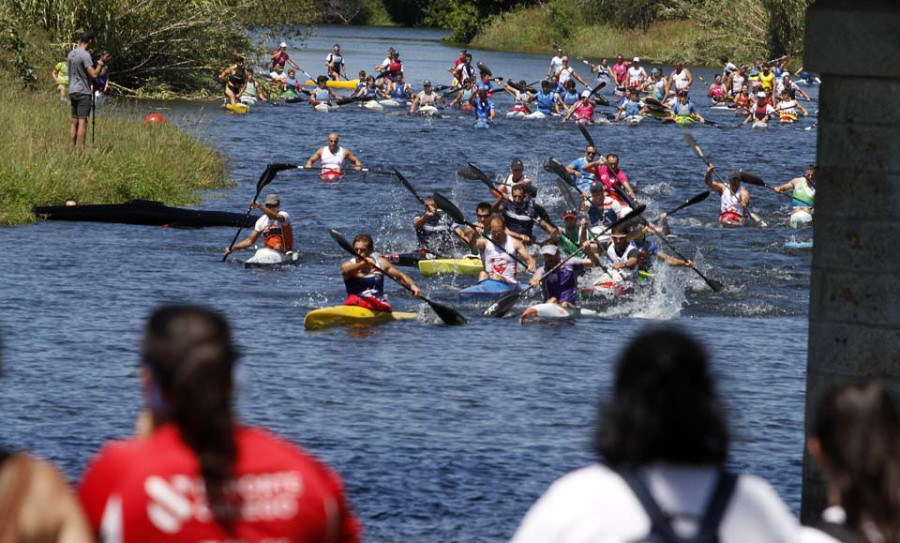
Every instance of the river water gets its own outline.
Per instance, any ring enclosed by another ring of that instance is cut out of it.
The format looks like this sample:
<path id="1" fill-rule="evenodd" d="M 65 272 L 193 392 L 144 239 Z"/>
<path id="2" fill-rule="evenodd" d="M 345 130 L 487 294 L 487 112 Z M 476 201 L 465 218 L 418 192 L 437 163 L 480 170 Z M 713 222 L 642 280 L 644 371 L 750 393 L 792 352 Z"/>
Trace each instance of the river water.
<path id="1" fill-rule="evenodd" d="M 455 291 L 473 282 L 470 277 L 414 278 L 432 297 L 455 305 L 471 319 L 467 327 L 447 328 L 395 285 L 388 286 L 395 308 L 420 311 L 422 319 L 368 329 L 304 332 L 303 315 L 311 309 L 340 303 L 345 295 L 338 268 L 345 256 L 326 233 L 331 227 L 351 236 L 371 231 L 381 252 L 415 248 L 411 221 L 419 205 L 391 176 L 351 176 L 330 185 L 307 173 L 287 171 L 271 184 L 294 219 L 303 259 L 298 267 L 281 271 L 251 270 L 219 260 L 235 230 L 221 227 L 200 230 L 53 222 L 3 229 L 0 301 L 5 377 L 0 384 L 0 442 L 48 457 L 76 481 L 91 456 L 108 439 L 129 435 L 140 403 L 136 370 L 140 329 L 149 310 L 163 302 L 203 302 L 225 312 L 233 324 L 243 352 L 239 409 L 246 422 L 265 425 L 308 448 L 341 471 L 370 541 L 501 541 L 510 537 L 525 511 L 556 477 L 592 461 L 588 446 L 598 401 L 608 397 L 616 353 L 639 329 L 658 321 L 678 323 L 709 348 L 734 435 L 730 466 L 766 477 L 795 511 L 799 510 L 810 254 L 783 251 L 783 241 L 812 237 L 787 226 L 789 200 L 754 187 L 752 206 L 769 227 L 726 230 L 716 227 L 717 195 L 672 217 L 673 243 L 727 288 L 716 295 L 688 270 L 661 270 L 651 294 L 602 310 L 603 317 L 566 326 L 520 326 L 516 318 L 480 319 L 482 306 L 455 304 Z M 235 187 L 207 193 L 199 208 L 244 211 L 267 162 L 303 162 L 335 130 L 366 166 L 395 165 L 424 195 L 436 190 L 451 196 L 474 219 L 474 204 L 490 196 L 480 183 L 458 178 L 455 171 L 471 160 L 493 175 L 504 172 L 513 158 L 520 157 L 540 188 L 539 198 L 557 218 L 565 206 L 550 175 L 539 166 L 551 155 L 567 161 L 580 156 L 585 142 L 572 124 L 499 119 L 512 103 L 499 97 L 496 130 L 474 131 L 471 118 L 424 119 L 348 106 L 327 114 L 314 114 L 307 105 L 255 106 L 248 116 L 228 116 L 214 103 L 119 104 L 120 111 L 141 116 L 154 110 L 211 142 L 229 158 Z M 616 152 L 652 217 L 703 190 L 704 165 L 688 148 L 678 127 L 646 122 L 639 127 L 598 126 L 591 129 L 602 153 Z M 720 169 L 747 168 L 773 185 L 802 174 L 804 165 L 814 160 L 816 133 L 809 118 L 796 127 L 740 128 L 730 112 L 708 111 L 699 80 L 694 93 L 702 112 L 722 127 L 694 126 L 689 130 Z M 440 43 L 440 32 L 402 29 L 321 28 L 303 44 L 290 42 L 292 57 L 308 71 L 319 73 L 331 44 L 340 42 L 351 71 L 371 70 L 391 45 L 400 50 L 408 77 L 418 89 L 424 77 L 445 85 L 457 50 Z M 549 56 L 472 51 L 498 75 L 533 82 L 546 72 Z M 694 69 L 709 83 L 712 70 Z"/>

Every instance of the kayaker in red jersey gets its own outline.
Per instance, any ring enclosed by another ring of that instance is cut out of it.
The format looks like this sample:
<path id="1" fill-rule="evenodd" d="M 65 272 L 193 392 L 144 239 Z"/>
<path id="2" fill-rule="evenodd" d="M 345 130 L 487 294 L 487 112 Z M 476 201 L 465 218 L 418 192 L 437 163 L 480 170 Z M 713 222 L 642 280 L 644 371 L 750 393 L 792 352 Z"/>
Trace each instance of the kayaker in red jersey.
<path id="1" fill-rule="evenodd" d="M 140 373 L 144 399 L 151 414 L 150 434 L 109 444 L 95 457 L 85 474 L 79 492 L 92 529 L 101 541 L 133 543 L 261 541 L 357 543 L 362 529 L 345 498 L 341 479 L 334 471 L 297 446 L 262 429 L 243 426 L 233 415 L 233 369 L 238 357 L 227 322 L 221 315 L 205 308 L 193 306 L 167 306 L 152 312 L 145 331 Z"/>

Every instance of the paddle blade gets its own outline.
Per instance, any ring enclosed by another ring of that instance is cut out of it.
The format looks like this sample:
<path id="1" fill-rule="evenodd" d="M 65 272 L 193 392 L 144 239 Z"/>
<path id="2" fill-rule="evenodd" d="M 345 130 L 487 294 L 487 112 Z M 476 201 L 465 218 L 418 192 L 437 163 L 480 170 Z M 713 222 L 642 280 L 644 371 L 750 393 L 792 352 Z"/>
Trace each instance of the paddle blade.
<path id="1" fill-rule="evenodd" d="M 475 164 L 471 163 L 468 163 L 468 167 L 475 177 L 473 178 L 484 181 L 490 184 L 491 182 L 489 177 L 479 168 Z"/>
<path id="2" fill-rule="evenodd" d="M 427 299 L 425 300 L 443 322 L 448 325 L 462 325 L 468 322 L 464 316 L 452 308 Z"/>
<path id="3" fill-rule="evenodd" d="M 561 180 L 557 178 L 556 183 L 558 188 L 562 194 L 566 202 L 570 209 L 578 209 L 578 206 L 573 198 L 567 185 Z"/>
<path id="4" fill-rule="evenodd" d="M 596 145 L 592 137 L 589 133 L 584 125 L 579 123 L 577 125 L 582 134 L 588 143 L 590 145 L 596 148 Z"/>
<path id="5" fill-rule="evenodd" d="M 467 168 L 462 168 L 457 170 L 457 174 L 465 179 L 474 180 L 479 180 L 478 175 L 473 172 L 470 167 L 465 167 Z"/>
<path id="6" fill-rule="evenodd" d="M 484 311 L 483 316 L 497 318 L 503 317 L 506 314 L 514 307 L 520 298 L 520 294 L 512 294 L 502 298 L 490 306 Z"/>
<path id="7" fill-rule="evenodd" d="M 741 170 L 736 172 L 741 181 L 748 184 L 770 188 L 772 188 L 760 178 L 752 173 Z"/>
<path id="8" fill-rule="evenodd" d="M 684 208 L 695 204 L 705 200 L 710 196 L 710 191 L 704 191 L 692 197 L 683 203 L 669 211 L 666 214 L 670 216 L 676 212 Z"/>
<path id="9" fill-rule="evenodd" d="M 447 214 L 455 223 L 462 224 L 466 223 L 465 217 L 461 210 L 447 198 L 436 192 L 432 194 L 436 206 Z"/>
<path id="10" fill-rule="evenodd" d="M 702 276 L 708 285 L 714 292 L 719 293 L 724 289 L 724 285 L 720 282 L 714 279 L 706 277 L 707 276 Z"/>
<path id="11" fill-rule="evenodd" d="M 560 163 L 557 159 L 551 157 L 546 165 L 548 170 L 555 174 L 563 180 L 570 185 L 575 185 L 571 178 L 571 174 L 566 170 L 565 166 Z"/>
<path id="12" fill-rule="evenodd" d="M 424 200 L 420 196 L 411 184 L 397 169 L 392 167 L 393 173 L 405 188 L 423 205 L 425 204 Z"/>
<path id="13" fill-rule="evenodd" d="M 334 241 L 346 251 L 352 255 L 359 256 L 353 246 L 337 231 L 332 228 L 329 232 Z"/>
<path id="14" fill-rule="evenodd" d="M 276 163 L 272 163 L 268 165 L 268 168 L 273 169 L 275 173 L 291 169 L 296 169 L 302 167 L 298 164 Z"/>
<path id="15" fill-rule="evenodd" d="M 485 74 L 489 76 L 489 77 L 493 77 L 492 71 L 484 64 L 481 61 L 477 62 L 477 66 L 481 74 Z"/>
<path id="16" fill-rule="evenodd" d="M 702 150 L 699 145 L 693 137 L 688 131 L 684 131 L 683 135 L 685 139 L 697 155 L 705 161 L 705 158 Z"/>

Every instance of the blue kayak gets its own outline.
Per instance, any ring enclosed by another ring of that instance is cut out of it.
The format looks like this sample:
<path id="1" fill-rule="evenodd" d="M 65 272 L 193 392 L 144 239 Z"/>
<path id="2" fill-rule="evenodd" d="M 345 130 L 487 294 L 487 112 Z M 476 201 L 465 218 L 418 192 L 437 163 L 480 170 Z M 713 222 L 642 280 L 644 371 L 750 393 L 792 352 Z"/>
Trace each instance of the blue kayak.
<path id="1" fill-rule="evenodd" d="M 477 129 L 486 129 L 493 128 L 493 122 L 492 122 L 488 120 L 478 120 L 474 123 L 474 127 Z"/>
<path id="2" fill-rule="evenodd" d="M 490 279 L 485 279 L 472 286 L 460 290 L 458 294 L 460 300 L 488 300 L 493 301 L 502 298 L 507 295 L 516 293 L 525 288 L 525 286 L 520 284 L 512 284 L 501 281 Z"/>

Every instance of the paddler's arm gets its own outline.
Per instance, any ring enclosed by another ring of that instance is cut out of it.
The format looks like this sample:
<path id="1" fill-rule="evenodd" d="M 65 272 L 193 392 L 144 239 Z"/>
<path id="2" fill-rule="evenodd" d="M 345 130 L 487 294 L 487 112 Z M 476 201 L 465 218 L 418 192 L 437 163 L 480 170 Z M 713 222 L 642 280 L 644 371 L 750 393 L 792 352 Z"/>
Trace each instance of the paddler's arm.
<path id="1" fill-rule="evenodd" d="M 295 70 L 302 71 L 298 65 L 293 62 L 290 58 L 287 58 L 287 63 L 291 65 Z"/>
<path id="2" fill-rule="evenodd" d="M 542 269 L 535 272 L 529 280 L 528 283 L 531 287 L 535 287 L 539 285 L 543 276 L 543 269 Z"/>
<path id="3" fill-rule="evenodd" d="M 285 222 L 286 218 L 281 212 L 277 212 L 272 209 L 264 204 L 259 204 L 255 202 L 250 206 L 258 209 L 264 213 L 268 217 L 279 222 Z"/>
<path id="4" fill-rule="evenodd" d="M 800 88 L 798 86 L 795 90 L 796 93 L 798 93 L 805 98 L 807 102 L 811 101 L 811 97 Z"/>
<path id="5" fill-rule="evenodd" d="M 529 252 L 525 247 L 520 241 L 514 239 L 513 245 L 516 252 L 527 264 L 527 271 L 530 273 L 534 273 L 536 269 L 536 263 L 534 259 Z"/>
<path id="6" fill-rule="evenodd" d="M 380 266 L 384 273 L 404 284 L 410 288 L 415 297 L 422 297 L 422 293 L 418 286 L 416 286 L 411 278 L 391 265 L 389 261 L 383 257 L 379 259 L 380 261 Z"/>
<path id="7" fill-rule="evenodd" d="M 320 160 L 321 158 L 323 148 L 319 148 L 307 161 L 304 168 L 308 169 L 312 168 L 314 163 Z"/>
<path id="8" fill-rule="evenodd" d="M 234 251 L 248 248 L 255 244 L 258 239 L 261 233 L 255 230 L 247 237 L 243 240 L 239 242 L 234 244 L 230 249 L 228 248 L 225 249 L 225 254 L 227 255 Z"/>
<path id="9" fill-rule="evenodd" d="M 224 82 L 226 76 L 234 72 L 235 66 L 230 66 L 226 68 L 219 74 L 218 78 L 220 82 Z"/>
<path id="10" fill-rule="evenodd" d="M 721 194 L 725 188 L 725 184 L 713 181 L 712 174 L 715 168 L 711 162 L 708 166 L 705 178 L 706 185 L 717 192 Z"/>
<path id="11" fill-rule="evenodd" d="M 370 256 L 363 260 L 356 260 L 343 262 L 341 265 L 341 269 L 342 277 L 346 279 L 353 277 L 361 270 L 366 267 L 374 264 L 374 260 Z"/>
<path id="12" fill-rule="evenodd" d="M 799 108 L 802 112 L 804 117 L 808 116 L 808 111 L 801 105 L 797 101 L 797 108 Z"/>
<path id="13" fill-rule="evenodd" d="M 800 178 L 795 178 L 784 184 L 779 186 L 773 187 L 773 190 L 778 193 L 783 194 L 795 189 L 798 182 Z"/>
<path id="14" fill-rule="evenodd" d="M 574 71 L 572 73 L 572 77 L 579 81 L 583 86 L 588 87 L 590 86 Z"/>
<path id="15" fill-rule="evenodd" d="M 349 150 L 345 149 L 345 160 L 346 160 L 354 164 L 356 171 L 360 171 L 362 168 L 362 164 L 360 160 Z"/>
<path id="16" fill-rule="evenodd" d="M 417 94 L 413 99 L 410 105 L 409 111 L 408 112 L 409 114 L 413 114 L 415 112 L 418 105 L 419 100 L 419 96 Z"/>
<path id="17" fill-rule="evenodd" d="M 657 251 L 657 259 L 661 260 L 674 267 L 693 267 L 694 263 L 690 260 L 685 260 L 665 253 L 661 251 Z"/>
<path id="18" fill-rule="evenodd" d="M 742 186 L 740 194 L 740 201 L 741 205 L 745 208 L 749 206 L 750 200 L 750 194 L 748 190 Z"/>

